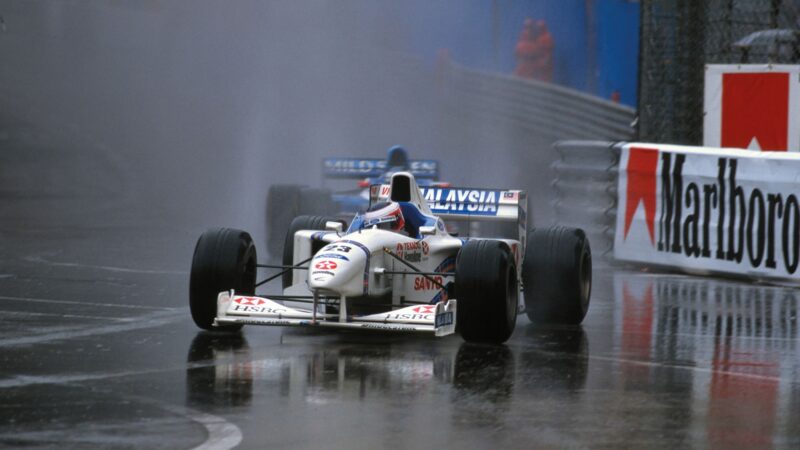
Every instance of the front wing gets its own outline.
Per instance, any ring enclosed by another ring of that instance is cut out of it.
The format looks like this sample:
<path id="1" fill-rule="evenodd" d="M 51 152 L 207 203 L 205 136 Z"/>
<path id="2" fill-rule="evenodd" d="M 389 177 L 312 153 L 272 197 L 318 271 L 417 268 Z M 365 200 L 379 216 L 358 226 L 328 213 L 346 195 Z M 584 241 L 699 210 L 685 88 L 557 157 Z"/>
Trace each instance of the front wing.
<path id="1" fill-rule="evenodd" d="M 311 309 L 291 308 L 265 297 L 236 295 L 233 290 L 219 293 L 217 301 L 217 315 L 214 326 L 235 325 L 301 326 L 334 328 L 426 333 L 439 337 L 455 333 L 457 301 L 453 299 L 433 305 L 415 305 L 377 314 L 345 317 L 343 321 L 338 314 L 324 314 L 319 312 L 315 315 Z"/>

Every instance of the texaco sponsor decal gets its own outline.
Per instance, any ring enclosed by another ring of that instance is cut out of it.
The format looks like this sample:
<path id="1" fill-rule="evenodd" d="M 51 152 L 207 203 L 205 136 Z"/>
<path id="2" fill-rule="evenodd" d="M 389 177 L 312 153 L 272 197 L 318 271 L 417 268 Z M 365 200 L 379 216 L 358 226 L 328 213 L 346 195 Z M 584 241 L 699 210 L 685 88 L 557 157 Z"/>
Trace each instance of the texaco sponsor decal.
<path id="1" fill-rule="evenodd" d="M 325 260 L 318 262 L 315 266 L 316 269 L 323 270 L 333 270 L 337 269 L 338 265 L 335 261 L 328 260 Z"/>
<path id="2" fill-rule="evenodd" d="M 415 241 L 413 242 L 399 243 L 397 244 L 395 253 L 401 258 L 410 262 L 420 262 L 424 256 L 429 255 L 429 243 L 422 241 Z"/>

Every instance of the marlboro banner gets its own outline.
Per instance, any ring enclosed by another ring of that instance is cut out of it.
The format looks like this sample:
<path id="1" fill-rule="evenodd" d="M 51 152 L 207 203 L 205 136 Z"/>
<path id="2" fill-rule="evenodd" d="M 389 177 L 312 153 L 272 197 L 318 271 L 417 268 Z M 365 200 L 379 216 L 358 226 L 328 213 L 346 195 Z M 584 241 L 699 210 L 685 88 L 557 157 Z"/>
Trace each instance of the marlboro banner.
<path id="1" fill-rule="evenodd" d="M 762 151 L 781 151 L 800 152 L 800 65 L 706 65 L 704 103 L 704 145 L 708 147 L 731 147 Z"/>
<path id="2" fill-rule="evenodd" d="M 619 175 L 617 217 L 614 248 L 615 258 L 622 260 L 672 266 L 693 270 L 723 272 L 759 277 L 800 279 L 800 153 L 770 152 L 754 152 L 745 150 L 631 143 L 622 146 Z"/>

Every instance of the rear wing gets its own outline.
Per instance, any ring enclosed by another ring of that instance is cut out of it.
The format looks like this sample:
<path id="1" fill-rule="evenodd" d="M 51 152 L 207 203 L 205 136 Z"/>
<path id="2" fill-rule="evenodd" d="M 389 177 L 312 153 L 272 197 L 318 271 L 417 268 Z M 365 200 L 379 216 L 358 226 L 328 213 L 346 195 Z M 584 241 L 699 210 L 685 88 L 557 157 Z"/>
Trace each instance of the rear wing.
<path id="1" fill-rule="evenodd" d="M 528 201 L 526 191 L 518 190 L 501 190 L 451 187 L 420 187 L 420 193 L 432 213 L 444 219 L 518 222 L 519 240 L 524 246 L 527 232 L 527 221 Z M 370 204 L 388 200 L 391 192 L 390 185 L 372 185 L 370 191 Z"/>
<path id="2" fill-rule="evenodd" d="M 329 178 L 352 179 L 374 178 L 384 175 L 389 169 L 386 159 L 352 158 L 325 158 L 323 161 L 323 177 Z M 410 160 L 408 170 L 417 178 L 439 180 L 439 162 L 435 160 Z"/>

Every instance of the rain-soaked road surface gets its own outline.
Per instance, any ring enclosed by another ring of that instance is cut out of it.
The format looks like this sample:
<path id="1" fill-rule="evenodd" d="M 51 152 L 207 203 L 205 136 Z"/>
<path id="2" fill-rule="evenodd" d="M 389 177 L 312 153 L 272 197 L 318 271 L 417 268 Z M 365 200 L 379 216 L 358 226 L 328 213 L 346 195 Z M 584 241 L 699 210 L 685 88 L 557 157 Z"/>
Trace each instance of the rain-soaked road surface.
<path id="1" fill-rule="evenodd" d="M 85 148 L 81 151 L 60 151 L 76 143 L 58 132 L 45 132 L 6 115 L 0 123 L 0 407 L 0 446 L 35 448 L 187 448 L 270 447 L 363 448 L 699 447 L 800 448 L 800 335 L 798 331 L 799 294 L 797 289 L 668 274 L 644 273 L 596 264 L 592 309 L 581 328 L 535 328 L 523 317 L 507 346 L 466 346 L 458 336 L 441 340 L 356 333 L 325 333 L 273 328 L 245 328 L 241 335 L 228 336 L 198 331 L 190 319 L 187 304 L 188 269 L 194 241 L 206 224 L 177 224 L 154 212 L 117 182 L 119 165 Z"/>

